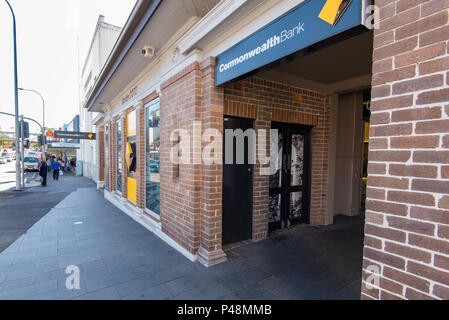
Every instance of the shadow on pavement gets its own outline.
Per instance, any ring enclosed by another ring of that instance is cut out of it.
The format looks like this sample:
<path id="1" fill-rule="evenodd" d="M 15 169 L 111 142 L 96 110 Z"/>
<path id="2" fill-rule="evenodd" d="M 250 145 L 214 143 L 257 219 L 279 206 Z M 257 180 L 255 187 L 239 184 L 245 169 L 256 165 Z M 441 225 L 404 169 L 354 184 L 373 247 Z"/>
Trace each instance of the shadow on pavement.
<path id="1" fill-rule="evenodd" d="M 26 188 L 25 191 L 17 192 L 12 188 L 6 191 L 0 192 L 0 252 L 2 252 L 53 208 L 60 202 L 70 193 L 81 187 L 92 187 L 96 185 L 89 179 L 82 177 L 77 177 L 70 173 L 67 173 L 60 177 L 59 181 L 53 181 L 53 178 L 49 174 L 47 187 L 41 187 L 39 180 L 34 183 L 36 186 Z"/>

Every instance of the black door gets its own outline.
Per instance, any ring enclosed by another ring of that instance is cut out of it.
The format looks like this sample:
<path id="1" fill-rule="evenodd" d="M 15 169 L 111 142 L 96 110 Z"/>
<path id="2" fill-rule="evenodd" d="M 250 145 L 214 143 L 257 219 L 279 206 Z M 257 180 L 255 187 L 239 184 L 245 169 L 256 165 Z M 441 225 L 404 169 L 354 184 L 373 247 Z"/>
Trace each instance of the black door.
<path id="1" fill-rule="evenodd" d="M 242 148 L 238 148 L 238 139 L 232 137 L 232 157 L 228 154 L 228 161 L 226 161 L 226 145 L 225 141 L 227 134 L 222 135 L 224 139 L 223 146 L 223 176 L 222 219 L 222 243 L 227 244 L 252 238 L 252 205 L 253 183 L 253 167 L 248 154 L 248 150 L 253 150 L 253 143 L 256 143 L 246 137 Z M 233 130 L 240 129 L 244 132 L 248 129 L 253 129 L 253 121 L 249 119 L 230 117 L 224 117 L 224 130 Z M 244 154 L 244 161 L 239 160 L 243 148 Z M 232 159 L 232 163 L 229 159 Z"/>
<path id="2" fill-rule="evenodd" d="M 277 129 L 278 133 L 277 138 L 272 130 L 271 143 L 271 161 L 270 165 L 271 169 L 269 183 L 270 187 L 269 198 L 269 231 L 277 229 L 290 227 L 292 225 L 300 223 L 309 223 L 310 166 L 310 158 L 311 154 L 310 145 L 310 127 L 291 124 L 279 123 L 272 122 L 272 129 Z"/>

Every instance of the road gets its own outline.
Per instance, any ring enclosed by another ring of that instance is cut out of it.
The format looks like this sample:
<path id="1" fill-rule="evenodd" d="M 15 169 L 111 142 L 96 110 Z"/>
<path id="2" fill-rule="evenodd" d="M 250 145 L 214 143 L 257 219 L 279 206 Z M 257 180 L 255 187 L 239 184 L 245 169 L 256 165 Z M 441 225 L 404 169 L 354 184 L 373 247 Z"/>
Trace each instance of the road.
<path id="1" fill-rule="evenodd" d="M 6 164 L 0 164 L 0 192 L 8 190 L 16 187 L 16 163 L 17 162 L 13 161 Z M 28 170 L 25 174 L 25 183 L 29 184 L 30 183 L 38 178 L 38 172 L 32 172 L 34 171 L 28 172 Z"/>
<path id="2" fill-rule="evenodd" d="M 16 174 L 15 169 L 15 161 L 13 161 L 6 164 L 0 164 L 0 192 L 8 190 L 12 188 L 15 188 Z M 25 176 L 26 183 L 30 183 L 31 181 L 36 179 L 38 177 L 38 173 L 36 172 L 27 172 L 26 171 Z"/>

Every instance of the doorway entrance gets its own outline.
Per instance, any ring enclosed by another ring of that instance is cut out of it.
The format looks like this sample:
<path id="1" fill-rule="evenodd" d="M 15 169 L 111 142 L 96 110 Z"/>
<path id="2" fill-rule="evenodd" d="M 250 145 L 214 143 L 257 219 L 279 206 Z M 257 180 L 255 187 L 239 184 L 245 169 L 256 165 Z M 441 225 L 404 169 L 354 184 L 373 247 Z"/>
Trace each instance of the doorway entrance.
<path id="1" fill-rule="evenodd" d="M 253 165 L 251 160 L 255 142 L 250 135 L 244 135 L 243 139 L 238 139 L 238 134 L 232 135 L 224 133 L 223 150 L 223 179 L 222 190 L 223 194 L 222 199 L 222 244 L 224 245 L 252 238 L 253 180 Z M 243 134 L 253 127 L 253 120 L 244 118 L 230 117 L 224 117 L 224 130 L 237 133 L 240 129 Z M 228 144 L 233 143 L 231 148 L 226 148 L 226 139 L 229 139 Z M 244 149 L 244 155 L 238 154 Z M 243 148 L 238 147 L 243 141 Z M 232 151 L 232 155 L 228 154 Z"/>
<path id="2" fill-rule="evenodd" d="M 311 140 L 310 134 L 311 128 L 307 126 L 273 122 L 271 128 L 277 130 L 277 136 L 273 130 L 272 131 L 270 142 L 272 150 L 270 164 L 271 169 L 269 183 L 269 231 L 283 228 L 287 228 L 293 225 L 301 223 L 309 223 L 310 174 Z"/>

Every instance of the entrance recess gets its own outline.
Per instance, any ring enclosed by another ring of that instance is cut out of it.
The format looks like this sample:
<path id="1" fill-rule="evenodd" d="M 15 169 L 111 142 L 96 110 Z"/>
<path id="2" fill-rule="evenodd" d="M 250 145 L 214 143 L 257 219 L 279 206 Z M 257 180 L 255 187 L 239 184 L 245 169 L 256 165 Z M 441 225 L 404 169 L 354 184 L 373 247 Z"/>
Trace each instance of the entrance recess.
<path id="1" fill-rule="evenodd" d="M 242 139 L 238 139 L 238 133 L 236 130 L 241 129 L 243 133 L 248 129 L 253 129 L 253 121 L 249 119 L 230 117 L 224 117 L 224 130 L 234 130 L 236 136 L 230 136 L 224 133 L 223 173 L 222 220 L 222 244 L 228 244 L 252 238 L 252 207 L 253 185 L 253 166 L 248 151 L 253 152 L 253 149 L 255 141 L 248 136 Z M 226 136 L 232 143 L 232 149 L 226 149 Z M 243 161 L 238 160 L 241 156 L 243 149 L 244 153 Z M 227 156 L 232 159 L 232 163 L 226 160 Z M 238 148 L 239 144 L 245 146 L 242 148 Z M 232 157 L 227 153 L 232 151 Z"/>
<path id="2" fill-rule="evenodd" d="M 270 188 L 269 195 L 269 231 L 281 228 L 287 228 L 294 224 L 303 223 L 309 223 L 310 154 L 311 156 L 310 143 L 310 127 L 290 124 L 272 122 L 272 129 L 278 129 L 277 135 L 272 132 L 270 141 L 271 145 L 271 172 L 269 184 Z"/>

